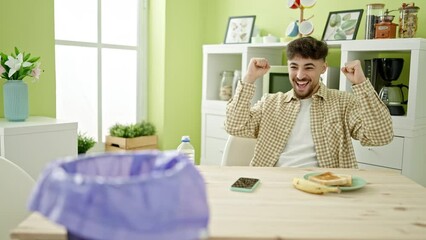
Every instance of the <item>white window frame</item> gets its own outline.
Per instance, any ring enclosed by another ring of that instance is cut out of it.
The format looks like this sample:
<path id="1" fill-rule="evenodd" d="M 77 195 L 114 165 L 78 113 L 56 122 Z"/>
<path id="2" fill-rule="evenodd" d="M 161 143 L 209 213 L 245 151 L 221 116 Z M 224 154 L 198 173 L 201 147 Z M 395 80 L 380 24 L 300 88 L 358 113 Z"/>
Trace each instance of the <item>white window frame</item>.
<path id="1" fill-rule="evenodd" d="M 64 46 L 89 47 L 97 48 L 98 64 L 97 72 L 98 76 L 97 83 L 98 99 L 97 114 L 98 118 L 97 127 L 98 137 L 97 135 L 98 143 L 104 141 L 104 136 L 102 136 L 102 49 L 136 50 L 137 54 L 137 87 L 137 92 L 136 97 L 137 101 L 136 106 L 136 117 L 135 122 L 147 119 L 147 102 L 148 98 L 147 95 L 148 61 L 148 6 L 149 0 L 138 0 L 138 20 L 137 27 L 138 31 L 137 36 L 137 46 L 130 46 L 110 44 L 103 44 L 102 41 L 101 23 L 102 25 L 101 16 L 101 8 L 102 0 L 97 1 L 98 10 L 97 23 L 98 21 L 97 30 L 97 42 L 95 43 L 63 40 L 55 40 L 55 46 L 59 45 Z"/>

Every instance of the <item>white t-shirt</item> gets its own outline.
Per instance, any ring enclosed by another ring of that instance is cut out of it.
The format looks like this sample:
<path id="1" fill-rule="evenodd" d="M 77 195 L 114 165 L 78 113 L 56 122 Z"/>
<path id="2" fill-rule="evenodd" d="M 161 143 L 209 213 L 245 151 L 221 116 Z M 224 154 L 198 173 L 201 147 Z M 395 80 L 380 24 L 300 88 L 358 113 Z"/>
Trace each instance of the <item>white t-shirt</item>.
<path id="1" fill-rule="evenodd" d="M 312 98 L 307 99 L 301 99 L 301 107 L 299 112 L 294 126 L 291 133 L 287 144 L 284 150 L 275 166 L 278 167 L 290 166 L 291 167 L 319 167 L 318 163 L 316 153 L 312 136 L 311 132 L 310 115 L 310 109 L 312 102 Z"/>

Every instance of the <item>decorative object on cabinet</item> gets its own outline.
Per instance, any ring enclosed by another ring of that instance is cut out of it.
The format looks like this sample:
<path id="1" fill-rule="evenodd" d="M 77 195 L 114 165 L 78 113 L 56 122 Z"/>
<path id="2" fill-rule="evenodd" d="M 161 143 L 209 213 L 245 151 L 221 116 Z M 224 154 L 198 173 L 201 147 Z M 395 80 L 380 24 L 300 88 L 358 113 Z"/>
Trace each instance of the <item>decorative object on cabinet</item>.
<path id="1" fill-rule="evenodd" d="M 304 9 L 313 7 L 315 5 L 316 1 L 317 0 L 288 0 L 288 7 L 292 9 L 298 9 L 300 10 L 299 19 L 291 22 L 287 27 L 286 31 L 286 35 L 289 37 L 295 37 L 298 35 L 300 36 L 298 37 L 307 36 L 313 33 L 314 27 L 311 21 L 309 21 L 313 16 L 313 15 L 305 20 L 304 15 Z"/>
<path id="2" fill-rule="evenodd" d="M 24 121 L 28 118 L 29 114 L 28 99 L 28 87 L 26 83 L 21 80 L 8 80 L 3 86 L 4 108 L 4 115 L 7 120 L 14 122 Z"/>
<path id="3" fill-rule="evenodd" d="M 10 121 L 25 121 L 28 117 L 28 89 L 27 84 L 22 80 L 26 77 L 31 77 L 37 79 L 39 78 L 41 72 L 39 59 L 40 57 L 31 57 L 31 54 L 20 52 L 15 46 L 14 52 L 9 55 L 0 52 L 0 77 L 7 80 L 3 87 L 4 99 L 4 117 Z"/>
<path id="4" fill-rule="evenodd" d="M 296 37 L 298 34 L 299 33 L 298 20 L 291 22 L 287 27 L 286 32 L 286 36 L 291 37 Z"/>
<path id="5" fill-rule="evenodd" d="M 366 9 L 365 31 L 365 39 L 374 39 L 375 37 L 375 24 L 379 22 L 379 18 L 383 17 L 384 9 L 385 5 L 381 3 L 370 3 L 372 4 L 367 4 Z"/>
<path id="6" fill-rule="evenodd" d="M 260 36 L 260 35 L 256 35 L 251 38 L 251 43 L 263 43 L 263 37 Z"/>
<path id="7" fill-rule="evenodd" d="M 88 150 L 94 146 L 96 142 L 95 142 L 94 138 L 91 137 L 86 135 L 86 133 L 80 133 L 79 131 L 78 136 L 78 154 L 85 154 Z"/>
<path id="8" fill-rule="evenodd" d="M 219 93 L 219 97 L 221 100 L 228 101 L 232 96 L 232 88 L 234 75 L 234 71 L 223 71 L 221 74 L 221 85 Z"/>
<path id="9" fill-rule="evenodd" d="M 322 40 L 326 41 L 343 40 L 355 40 L 358 30 L 361 19 L 362 19 L 363 9 L 357 9 L 353 10 L 341 11 L 336 11 L 330 12 L 326 23 L 322 38 Z"/>
<path id="10" fill-rule="evenodd" d="M 264 43 L 275 43 L 280 41 L 279 37 L 275 36 L 271 34 L 266 35 L 268 36 L 263 36 L 262 41 Z"/>
<path id="11" fill-rule="evenodd" d="M 417 16 L 419 9 L 414 3 L 403 3 L 401 8 L 399 8 L 400 13 L 399 20 L 399 32 L 398 36 L 401 38 L 415 38 L 417 29 L 418 25 L 418 18 Z"/>
<path id="12" fill-rule="evenodd" d="M 250 43 L 253 32 L 255 21 L 256 16 L 252 15 L 253 16 L 234 16 L 229 18 L 226 32 L 224 42 L 226 44 Z"/>
<path id="13" fill-rule="evenodd" d="M 147 121 L 143 121 L 135 124 L 116 124 L 109 129 L 110 135 L 106 136 L 105 149 L 107 151 L 129 151 L 138 150 L 153 149 L 157 149 L 157 141 L 156 130 L 155 126 L 151 123 Z"/>
<path id="14" fill-rule="evenodd" d="M 398 25 L 392 22 L 393 21 L 395 16 L 393 15 L 389 15 L 390 12 L 397 11 L 395 10 L 386 10 L 384 14 L 384 15 L 379 17 L 379 22 L 375 24 L 375 39 L 386 38 L 396 38 L 396 29 Z"/>

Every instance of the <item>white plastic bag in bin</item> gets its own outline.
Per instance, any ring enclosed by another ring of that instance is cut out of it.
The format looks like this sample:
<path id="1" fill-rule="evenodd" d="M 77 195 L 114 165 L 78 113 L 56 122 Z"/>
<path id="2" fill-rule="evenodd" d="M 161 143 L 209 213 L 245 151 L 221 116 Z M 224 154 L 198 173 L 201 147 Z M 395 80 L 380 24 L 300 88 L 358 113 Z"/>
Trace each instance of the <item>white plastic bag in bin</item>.
<path id="1" fill-rule="evenodd" d="M 200 233 L 205 233 L 208 223 L 209 213 L 204 180 L 193 164 L 184 156 L 175 151 L 162 152 L 158 151 L 143 151 L 130 153 L 113 153 L 94 155 L 81 155 L 73 159 L 65 159 L 54 161 L 46 167 L 38 181 L 30 199 L 29 206 L 30 210 L 39 212 L 49 219 L 66 227 L 72 239 L 115 240 L 148 239 L 153 240 L 166 239 L 181 240 L 200 239 Z"/>

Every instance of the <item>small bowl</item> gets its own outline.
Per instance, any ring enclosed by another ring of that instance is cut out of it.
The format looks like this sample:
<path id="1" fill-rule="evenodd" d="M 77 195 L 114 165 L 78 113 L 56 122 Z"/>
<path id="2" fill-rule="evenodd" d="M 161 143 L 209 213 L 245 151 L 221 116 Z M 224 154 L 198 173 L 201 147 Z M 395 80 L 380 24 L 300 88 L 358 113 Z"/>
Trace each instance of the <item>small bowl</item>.
<path id="1" fill-rule="evenodd" d="M 251 43 L 262 43 L 263 42 L 263 38 L 260 36 L 256 36 L 251 38 Z"/>
<path id="2" fill-rule="evenodd" d="M 279 38 L 270 34 L 267 35 L 269 36 L 264 36 L 263 39 L 263 43 L 274 43 L 279 42 Z"/>

